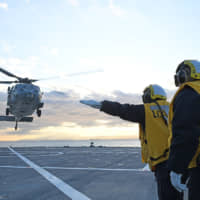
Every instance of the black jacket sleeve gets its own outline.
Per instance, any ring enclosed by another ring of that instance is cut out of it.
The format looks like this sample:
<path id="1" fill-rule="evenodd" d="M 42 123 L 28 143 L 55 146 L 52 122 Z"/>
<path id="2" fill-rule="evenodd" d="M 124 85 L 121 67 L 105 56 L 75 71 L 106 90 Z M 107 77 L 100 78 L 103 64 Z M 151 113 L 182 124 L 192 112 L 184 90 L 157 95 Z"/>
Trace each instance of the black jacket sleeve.
<path id="1" fill-rule="evenodd" d="M 100 110 L 106 113 L 114 116 L 118 116 L 122 119 L 127 120 L 132 122 L 136 122 L 141 123 L 144 127 L 145 121 L 145 114 L 144 105 L 142 104 L 139 105 L 121 104 L 117 102 L 105 101 L 104 102 L 103 100 L 102 105 Z"/>
<path id="2" fill-rule="evenodd" d="M 199 143 L 200 131 L 200 95 L 190 87 L 186 87 L 178 94 L 174 102 L 173 109 L 174 114 L 172 122 L 172 136 L 173 134 L 170 150 L 170 154 L 168 162 L 169 169 L 178 173 L 184 173 L 193 157 L 197 149 Z"/>

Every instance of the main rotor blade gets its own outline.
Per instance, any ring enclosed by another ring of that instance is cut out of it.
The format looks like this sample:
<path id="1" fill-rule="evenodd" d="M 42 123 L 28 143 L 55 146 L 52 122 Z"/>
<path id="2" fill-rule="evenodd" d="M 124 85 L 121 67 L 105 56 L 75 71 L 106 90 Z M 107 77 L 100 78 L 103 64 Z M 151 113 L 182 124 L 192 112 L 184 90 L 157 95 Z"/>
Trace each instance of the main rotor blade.
<path id="1" fill-rule="evenodd" d="M 0 72 L 1 72 L 11 77 L 18 78 L 16 79 L 21 79 L 21 78 L 9 72 L 2 68 L 0 68 Z"/>
<path id="2" fill-rule="evenodd" d="M 0 72 L 1 72 L 11 77 L 17 78 L 19 80 L 17 81 L 0 81 L 0 84 L 4 84 L 19 83 L 30 83 L 38 81 L 39 80 L 34 79 L 24 78 L 19 77 L 13 74 L 2 68 L 0 68 Z"/>
<path id="3" fill-rule="evenodd" d="M 0 72 L 1 72 L 11 77 L 13 77 L 19 79 L 21 78 L 9 72 L 2 68 L 0 68 Z"/>
<path id="4" fill-rule="evenodd" d="M 101 69 L 97 70 L 94 70 L 82 72 L 79 72 L 70 74 L 66 74 L 66 76 L 77 76 L 90 74 L 94 73 L 103 72 L 103 70 Z M 65 75 L 64 74 L 64 76 L 65 76 Z"/>
<path id="5" fill-rule="evenodd" d="M 18 81 L 0 81 L 0 84 L 7 84 L 18 83 Z"/>
<path id="6" fill-rule="evenodd" d="M 40 79 L 38 80 L 44 80 L 57 79 L 64 78 L 65 79 L 69 77 L 78 76 L 91 74 L 101 72 L 105 72 L 101 69 L 97 70 L 93 70 L 89 71 L 80 72 L 69 74 L 64 74 L 60 76 L 54 76 L 46 78 Z"/>
<path id="7" fill-rule="evenodd" d="M 30 82 L 35 82 L 40 80 L 34 79 L 30 79 Z"/>

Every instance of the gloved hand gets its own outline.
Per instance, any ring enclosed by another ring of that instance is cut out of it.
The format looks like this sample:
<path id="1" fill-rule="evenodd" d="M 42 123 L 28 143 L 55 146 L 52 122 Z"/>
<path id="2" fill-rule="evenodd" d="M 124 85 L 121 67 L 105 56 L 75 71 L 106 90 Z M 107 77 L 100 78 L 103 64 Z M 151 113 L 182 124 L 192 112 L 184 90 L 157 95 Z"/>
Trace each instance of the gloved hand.
<path id="1" fill-rule="evenodd" d="M 90 106 L 94 108 L 100 109 L 102 104 L 103 103 L 93 100 L 80 100 L 80 103 Z"/>
<path id="2" fill-rule="evenodd" d="M 186 190 L 187 188 L 186 184 L 182 184 L 181 182 L 182 174 L 179 174 L 173 171 L 171 171 L 170 174 L 170 178 L 171 184 L 172 184 L 174 188 L 180 192 L 182 192 Z"/>

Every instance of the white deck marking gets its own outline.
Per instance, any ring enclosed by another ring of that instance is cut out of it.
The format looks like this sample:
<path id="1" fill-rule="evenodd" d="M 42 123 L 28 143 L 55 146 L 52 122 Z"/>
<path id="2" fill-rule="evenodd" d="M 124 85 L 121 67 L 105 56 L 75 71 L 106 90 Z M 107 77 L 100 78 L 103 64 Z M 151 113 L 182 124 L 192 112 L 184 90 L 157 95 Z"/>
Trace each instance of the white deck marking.
<path id="1" fill-rule="evenodd" d="M 50 173 L 44 169 L 34 163 L 28 159 L 17 152 L 13 149 L 9 147 L 8 147 L 10 151 L 11 151 L 17 155 L 20 158 L 27 164 L 30 166 L 45 178 L 51 183 L 54 185 L 67 196 L 71 198 L 73 200 L 92 200 L 86 196 L 70 186 L 70 185 L 67 184 L 60 179 Z"/>
<path id="2" fill-rule="evenodd" d="M 107 168 L 89 168 L 91 167 L 87 168 L 77 168 L 61 167 L 50 167 L 46 166 L 43 168 L 50 169 L 60 169 L 75 170 L 86 170 L 91 171 L 89 170 L 94 171 L 131 171 L 140 172 L 144 172 L 143 168 L 139 169 L 141 168 L 137 169 L 125 169 L 121 168 L 120 170 L 120 168 L 116 169 L 110 168 L 111 169 Z"/>
<path id="3" fill-rule="evenodd" d="M 42 168 L 46 169 L 50 169 L 67 170 L 75 170 L 92 171 L 113 171 L 130 172 L 128 171 L 133 172 L 148 172 L 151 170 L 145 170 L 144 168 L 132 169 L 118 168 L 120 169 L 108 168 L 90 168 L 92 167 L 86 168 L 70 167 L 59 167 L 43 166 L 44 167 L 40 166 Z M 0 168 L 28 168 L 30 169 L 32 167 L 23 166 L 19 166 L 5 165 L 1 165 Z"/>
<path id="4" fill-rule="evenodd" d="M 7 165 L 4 165 L 0 166 L 0 168 L 8 168 L 21 169 L 27 169 L 25 168 L 33 169 L 31 167 L 23 166 L 17 166 Z"/>
<path id="5" fill-rule="evenodd" d="M 28 157 L 35 157 L 33 156 L 42 157 L 49 156 L 47 157 L 52 156 L 59 156 L 65 154 L 62 152 L 50 152 L 50 153 L 39 151 L 41 152 L 29 151 L 24 151 L 25 152 L 23 153 L 23 151 L 19 151 L 21 152 L 17 152 L 20 153 L 26 154 L 30 156 Z M 0 158 L 3 157 L 13 157 L 16 155 L 12 152 L 9 152 L 9 155 L 0 156 Z M 30 154 L 32 153 L 32 155 L 29 155 Z"/>

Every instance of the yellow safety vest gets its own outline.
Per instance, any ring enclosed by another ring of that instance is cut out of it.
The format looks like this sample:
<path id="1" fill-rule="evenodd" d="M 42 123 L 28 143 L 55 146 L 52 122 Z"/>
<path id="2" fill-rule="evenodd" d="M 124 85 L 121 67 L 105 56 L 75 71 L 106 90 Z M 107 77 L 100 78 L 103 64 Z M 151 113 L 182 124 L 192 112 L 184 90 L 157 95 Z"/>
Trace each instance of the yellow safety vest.
<path id="1" fill-rule="evenodd" d="M 141 142 L 141 146 L 142 160 L 144 163 L 148 163 L 151 169 L 153 169 L 157 164 L 162 162 L 168 159 L 169 154 L 168 153 L 169 149 L 168 148 L 168 144 L 169 132 L 168 127 L 165 123 L 160 110 L 157 104 L 155 103 L 147 103 L 149 104 L 144 104 L 145 110 L 145 130 L 143 130 L 143 128 L 140 123 L 140 128 L 139 137 Z M 168 102 L 163 100 L 158 100 L 160 101 L 157 101 L 161 108 L 163 115 L 166 119 L 167 121 L 169 110 L 169 104 Z"/>
<path id="2" fill-rule="evenodd" d="M 172 128 L 173 112 L 173 107 L 174 101 L 179 92 L 184 89 L 185 86 L 188 86 L 192 88 L 199 94 L 200 94 L 200 81 L 194 81 L 192 82 L 187 82 L 181 85 L 180 87 L 174 96 L 170 104 L 170 108 L 168 121 L 169 125 L 169 130 L 170 134 L 169 139 L 169 146 L 170 148 L 172 138 L 173 134 L 172 136 Z M 189 164 L 188 168 L 193 168 L 197 166 L 196 163 L 197 156 L 200 154 L 200 143 L 199 141 L 199 145 L 197 150 L 194 156 Z M 200 137 L 199 140 L 200 142 Z"/>

